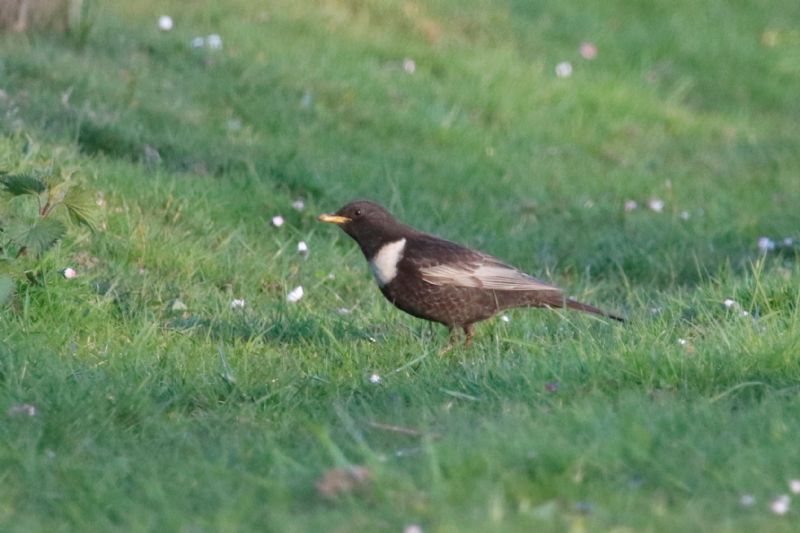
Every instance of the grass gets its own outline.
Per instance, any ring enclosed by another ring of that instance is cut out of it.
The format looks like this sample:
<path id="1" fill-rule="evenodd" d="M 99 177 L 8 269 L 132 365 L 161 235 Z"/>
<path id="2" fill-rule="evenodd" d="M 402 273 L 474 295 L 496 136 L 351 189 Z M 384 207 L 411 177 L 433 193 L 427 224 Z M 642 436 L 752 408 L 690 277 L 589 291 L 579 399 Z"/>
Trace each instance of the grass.
<path id="1" fill-rule="evenodd" d="M 0 35 L 0 169 L 17 170 L 49 166 L 70 169 L 105 199 L 97 235 L 77 228 L 42 260 L 43 284 L 20 286 L 13 304 L 0 315 L 0 528 L 7 530 L 395 530 L 418 523 L 426 530 L 791 531 L 797 511 L 775 516 L 768 506 L 800 472 L 796 450 L 800 426 L 800 270 L 796 245 L 760 254 L 757 237 L 800 239 L 797 65 L 796 3 L 479 2 L 287 1 L 163 2 L 144 1 L 93 6 L 92 32 L 82 46 L 53 36 Z M 446 333 L 391 309 L 376 290 L 359 252 L 344 234 L 314 222 L 314 215 L 362 195 L 380 201 L 415 226 L 485 250 L 566 287 L 584 300 L 627 313 L 631 321 L 623 327 L 575 314 L 520 310 L 479 327 L 475 346 L 438 357 Z M 331 468 L 359 464 L 368 467 L 373 481 L 363 490 L 329 501 L 319 496 L 314 484 Z M 191 38 L 215 32 L 223 37 L 223 50 L 190 49 Z M 597 60 L 581 60 L 576 48 L 585 39 L 598 44 Z M 164 11 L 175 17 L 175 31 L 159 33 L 155 19 Z M 553 67 L 564 59 L 574 63 L 572 78 L 556 78 Z M 284 295 L 299 284 L 307 296 L 291 305 Z M 36 406 L 34 417 L 10 414 L 20 403 Z M 652 197 L 666 201 L 661 214 L 644 207 Z M 308 260 L 295 253 L 299 239 L 309 243 Z M 279 212 L 288 222 L 278 230 L 267 224 Z M 67 265 L 80 272 L 73 281 L 58 274 Z M 739 505 L 741 494 L 756 496 L 752 508 Z M 416 62 L 413 75 L 402 69 L 405 57 Z M 229 308 L 234 297 L 247 300 L 243 310 Z M 290 209 L 295 198 L 305 199 L 305 211 Z M 641 207 L 626 213 L 629 198 Z M 725 309 L 726 297 L 742 307 Z"/>

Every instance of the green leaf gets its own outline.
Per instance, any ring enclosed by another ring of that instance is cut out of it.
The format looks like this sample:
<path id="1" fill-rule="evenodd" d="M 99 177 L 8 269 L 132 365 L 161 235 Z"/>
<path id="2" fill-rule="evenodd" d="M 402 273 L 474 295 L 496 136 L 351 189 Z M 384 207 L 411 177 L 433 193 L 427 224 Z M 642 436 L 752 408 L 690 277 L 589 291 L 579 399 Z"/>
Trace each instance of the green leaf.
<path id="1" fill-rule="evenodd" d="M 93 194 L 89 191 L 76 187 L 71 187 L 62 200 L 63 204 L 67 210 L 72 221 L 78 224 L 82 224 L 94 231 L 96 226 L 96 222 L 94 218 L 95 204 L 95 200 Z"/>
<path id="2" fill-rule="evenodd" d="M 27 194 L 38 195 L 46 190 L 46 183 L 38 177 L 31 174 L 19 174 L 13 175 L 7 174 L 0 177 L 0 184 L 4 187 L 5 191 L 15 196 L 23 195 Z"/>
<path id="3" fill-rule="evenodd" d="M 38 220 L 33 226 L 31 226 L 20 240 L 20 244 L 36 255 L 40 255 L 54 245 L 66 232 L 66 228 L 64 224 L 56 219 L 48 218 Z"/>
<path id="4" fill-rule="evenodd" d="M 0 306 L 4 305 L 10 299 L 13 294 L 14 290 L 14 284 L 13 280 L 10 276 L 4 275 L 0 275 Z"/>

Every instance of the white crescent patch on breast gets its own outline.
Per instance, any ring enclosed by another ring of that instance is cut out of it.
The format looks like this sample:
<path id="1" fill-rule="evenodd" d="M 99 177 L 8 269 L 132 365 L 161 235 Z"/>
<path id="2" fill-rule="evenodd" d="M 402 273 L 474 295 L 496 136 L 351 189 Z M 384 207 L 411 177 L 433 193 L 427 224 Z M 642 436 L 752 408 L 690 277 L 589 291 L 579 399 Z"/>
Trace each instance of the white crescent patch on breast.
<path id="1" fill-rule="evenodd" d="M 397 276 L 397 266 L 402 258 L 406 243 L 406 238 L 402 239 L 383 245 L 369 262 L 373 274 L 379 286 L 382 287 L 391 282 Z"/>

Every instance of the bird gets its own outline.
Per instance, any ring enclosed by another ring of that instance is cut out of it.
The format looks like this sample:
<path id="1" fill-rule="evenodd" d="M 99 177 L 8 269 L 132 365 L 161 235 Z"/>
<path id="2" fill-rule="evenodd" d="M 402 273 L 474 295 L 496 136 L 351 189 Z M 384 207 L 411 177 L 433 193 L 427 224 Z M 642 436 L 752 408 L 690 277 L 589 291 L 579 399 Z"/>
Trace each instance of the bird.
<path id="1" fill-rule="evenodd" d="M 562 289 L 538 279 L 490 255 L 417 230 L 399 221 L 386 209 L 377 203 L 367 200 L 356 200 L 345 205 L 333 214 L 321 214 L 316 218 L 320 221 L 337 225 L 358 244 L 369 265 L 380 291 L 394 306 L 413 316 L 445 325 L 449 331 L 449 343 L 445 351 L 455 344 L 458 330 L 464 330 L 465 346 L 471 345 L 474 333 L 474 325 L 510 308 L 527 307 L 572 309 L 624 322 L 624 317 L 567 297 Z"/>

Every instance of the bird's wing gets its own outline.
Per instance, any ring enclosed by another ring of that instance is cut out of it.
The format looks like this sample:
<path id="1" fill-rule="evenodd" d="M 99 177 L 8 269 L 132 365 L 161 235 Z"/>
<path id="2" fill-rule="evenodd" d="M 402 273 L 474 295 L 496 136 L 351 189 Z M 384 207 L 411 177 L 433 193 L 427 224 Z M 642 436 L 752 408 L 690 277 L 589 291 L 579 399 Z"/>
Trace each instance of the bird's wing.
<path id="1" fill-rule="evenodd" d="M 425 243 L 436 249 L 436 254 L 427 254 L 426 261 L 420 261 L 417 267 L 424 281 L 434 285 L 442 285 L 512 291 L 560 291 L 560 289 L 535 278 L 488 255 L 449 242 L 436 239 L 437 242 Z M 432 256 L 438 257 L 440 261 L 429 261 Z"/>
<path id="2" fill-rule="evenodd" d="M 495 262 L 488 261 L 473 263 L 445 263 L 419 269 L 425 281 L 434 285 L 447 285 L 495 290 L 522 291 L 561 291 L 556 287 L 552 286 L 507 265 Z"/>

